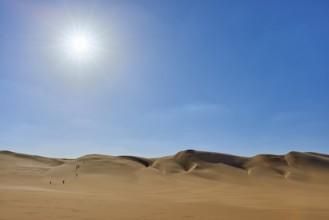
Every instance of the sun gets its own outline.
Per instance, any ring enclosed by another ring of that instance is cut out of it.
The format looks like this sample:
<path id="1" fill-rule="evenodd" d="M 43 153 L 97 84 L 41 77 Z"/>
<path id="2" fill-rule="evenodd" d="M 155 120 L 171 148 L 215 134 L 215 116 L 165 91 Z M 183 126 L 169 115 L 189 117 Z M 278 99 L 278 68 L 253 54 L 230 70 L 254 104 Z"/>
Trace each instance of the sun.
<path id="1" fill-rule="evenodd" d="M 84 63 L 86 64 L 90 61 L 96 60 L 98 58 L 98 54 L 100 50 L 97 38 L 96 39 L 95 34 L 93 34 L 89 31 L 84 31 L 80 30 L 82 31 L 69 31 L 65 33 L 64 32 L 63 43 L 62 45 L 64 49 L 63 52 L 65 56 L 69 60 L 76 62 L 80 64 Z"/>
<path id="2" fill-rule="evenodd" d="M 58 34 L 55 38 L 57 42 L 55 47 L 58 51 L 63 63 L 67 63 L 68 65 L 82 67 L 93 66 L 94 64 L 98 65 L 104 59 L 103 56 L 107 51 L 106 42 L 105 44 L 103 32 L 99 29 L 97 25 L 92 25 L 92 22 L 87 21 L 85 25 L 83 21 L 71 21 L 71 23 L 64 28 L 58 30 Z"/>
<path id="3" fill-rule="evenodd" d="M 82 36 L 76 36 L 71 39 L 71 43 L 70 45 L 72 50 L 77 53 L 80 54 L 87 52 L 90 48 L 90 42 L 86 37 Z"/>
<path id="4" fill-rule="evenodd" d="M 70 44 L 69 45 L 72 51 L 73 52 L 79 54 L 87 53 L 90 48 L 90 42 L 87 37 L 81 36 L 75 36 L 70 40 Z"/>

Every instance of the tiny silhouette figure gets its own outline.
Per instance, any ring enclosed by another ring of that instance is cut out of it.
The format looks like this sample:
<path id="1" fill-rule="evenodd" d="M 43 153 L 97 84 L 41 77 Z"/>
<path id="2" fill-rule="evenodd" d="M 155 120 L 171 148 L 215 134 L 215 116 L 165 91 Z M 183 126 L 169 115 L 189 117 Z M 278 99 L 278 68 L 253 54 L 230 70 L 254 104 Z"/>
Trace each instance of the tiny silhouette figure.
<path id="1" fill-rule="evenodd" d="M 50 186 L 52 183 L 52 181 L 50 181 Z"/>
<path id="2" fill-rule="evenodd" d="M 65 180 L 62 181 L 64 185 L 65 181 Z"/>
<path id="3" fill-rule="evenodd" d="M 78 175 L 78 173 L 76 173 L 76 178 Z"/>

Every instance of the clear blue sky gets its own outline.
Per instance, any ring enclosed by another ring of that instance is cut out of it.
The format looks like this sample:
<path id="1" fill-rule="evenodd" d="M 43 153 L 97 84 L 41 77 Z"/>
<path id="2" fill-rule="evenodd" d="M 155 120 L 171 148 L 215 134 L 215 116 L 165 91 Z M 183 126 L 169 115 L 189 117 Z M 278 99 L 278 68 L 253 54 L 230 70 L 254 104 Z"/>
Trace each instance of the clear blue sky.
<path id="1" fill-rule="evenodd" d="M 147 157 L 169 155 L 183 149 L 195 149 L 243 155 L 251 155 L 261 153 L 285 153 L 293 150 L 329 153 L 329 3 L 325 1 L 260 1 L 182 1 L 155 1 L 151 0 L 111 1 L 77 1 L 1 0 L 0 8 L 0 149 L 58 157 L 74 157 L 89 153 L 142 155 Z M 97 50 L 87 59 L 78 62 L 67 55 L 67 51 L 62 44 L 65 35 L 74 30 L 85 29 L 97 40 Z"/>

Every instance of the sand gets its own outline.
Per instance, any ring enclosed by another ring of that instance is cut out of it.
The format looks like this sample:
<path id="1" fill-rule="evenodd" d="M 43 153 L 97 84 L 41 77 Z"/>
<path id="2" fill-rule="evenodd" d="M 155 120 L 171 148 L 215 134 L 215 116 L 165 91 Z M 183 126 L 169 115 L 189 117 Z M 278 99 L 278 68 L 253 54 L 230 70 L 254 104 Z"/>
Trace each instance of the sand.
<path id="1" fill-rule="evenodd" d="M 220 153 L 186 150 L 171 156 L 159 158 L 145 158 L 126 156 L 118 157 L 102 155 L 88 155 L 75 159 L 60 159 L 21 154 L 7 151 L 0 151 L 0 220 L 23 219 L 84 219 L 112 219 L 117 220 L 130 219 L 134 220 L 161 219 L 175 220 L 182 219 L 214 220 L 223 219 L 287 219 L 291 220 L 312 219 L 329 219 L 329 155 L 314 153 L 291 152 L 285 155 L 259 155 L 252 157 L 242 157 Z"/>

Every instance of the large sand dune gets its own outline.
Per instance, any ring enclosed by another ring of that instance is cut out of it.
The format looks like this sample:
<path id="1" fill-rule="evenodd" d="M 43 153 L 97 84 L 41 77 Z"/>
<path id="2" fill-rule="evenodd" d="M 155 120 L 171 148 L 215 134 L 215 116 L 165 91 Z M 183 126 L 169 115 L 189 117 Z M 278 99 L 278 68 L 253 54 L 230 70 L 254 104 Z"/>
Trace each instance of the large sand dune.
<path id="1" fill-rule="evenodd" d="M 311 152 L 304 153 L 298 152 L 291 152 L 285 155 L 274 155 L 264 154 L 251 157 L 243 157 L 220 153 L 185 150 L 171 156 L 159 158 L 146 158 L 127 156 L 88 155 L 75 159 L 58 159 L 22 154 L 6 151 L 0 151 L 0 220 L 9 219 L 131 219 L 199 219 L 297 219 L 329 219 L 329 155 Z"/>

